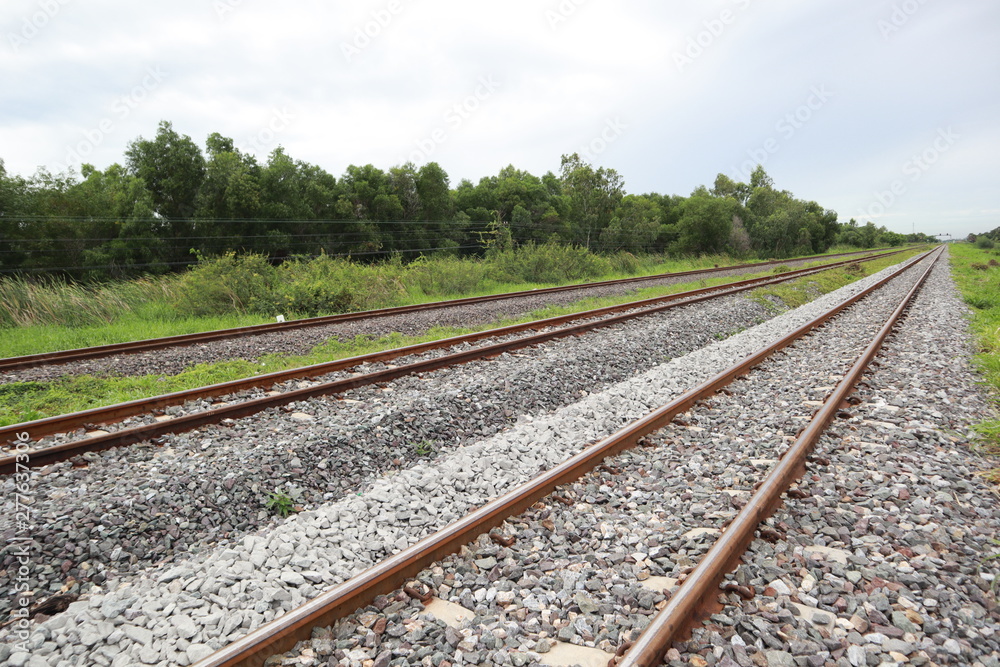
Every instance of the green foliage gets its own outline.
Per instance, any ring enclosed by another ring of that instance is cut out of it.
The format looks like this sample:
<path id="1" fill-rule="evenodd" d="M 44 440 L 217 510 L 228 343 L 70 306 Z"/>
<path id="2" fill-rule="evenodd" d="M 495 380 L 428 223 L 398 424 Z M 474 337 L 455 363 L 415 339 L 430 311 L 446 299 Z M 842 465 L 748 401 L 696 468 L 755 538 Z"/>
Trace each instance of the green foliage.
<path id="1" fill-rule="evenodd" d="M 611 264 L 607 259 L 593 254 L 581 247 L 549 243 L 539 245 L 529 243 L 518 248 L 509 249 L 498 253 L 490 258 L 489 263 L 501 279 L 512 282 L 554 284 L 564 280 L 575 281 L 596 278 L 611 272 Z"/>
<path id="2" fill-rule="evenodd" d="M 273 303 L 273 292 L 276 282 L 276 272 L 263 255 L 252 254 L 237 256 L 233 251 L 211 259 L 202 258 L 198 265 L 183 276 L 178 285 L 176 307 L 181 315 L 200 316 L 228 312 L 258 312 L 261 308 L 270 309 Z"/>
<path id="3" fill-rule="evenodd" d="M 90 286 L 73 284 L 57 277 L 35 280 L 18 277 L 0 279 L 0 328 L 19 327 L 38 325 L 59 325 L 78 327 L 110 322 L 125 313 L 132 312 L 151 300 L 165 298 L 172 294 L 173 288 L 169 281 L 158 279 L 146 279 L 104 286 Z"/>
<path id="4" fill-rule="evenodd" d="M 265 505 L 268 510 L 282 518 L 286 517 L 294 511 L 296 506 L 295 501 L 288 493 L 280 490 L 275 490 L 270 493 L 265 501 Z"/>
<path id="5" fill-rule="evenodd" d="M 989 392 L 995 400 L 1000 396 L 1000 266 L 991 258 L 989 250 L 978 247 L 978 238 L 976 244 L 950 244 L 949 251 L 953 275 L 966 303 L 973 308 L 971 327 L 976 337 L 979 353 L 974 360 L 977 368 L 981 373 Z M 977 426 L 977 430 L 995 453 L 1000 451 L 1000 420 L 995 417 L 986 419 Z M 1000 482 L 1000 469 L 993 472 L 996 481 Z M 977 269 L 981 265 L 985 270 Z"/>
<path id="6" fill-rule="evenodd" d="M 400 278 L 405 269 L 398 262 L 369 266 L 323 255 L 312 260 L 292 260 L 273 267 L 264 255 L 228 253 L 220 257 L 204 259 L 179 281 L 176 308 L 182 315 L 203 315 L 224 313 L 229 311 L 270 315 L 294 313 L 305 316 L 378 308 L 399 302 L 406 293 Z"/>
<path id="7" fill-rule="evenodd" d="M 917 249 L 909 253 L 863 263 L 855 263 L 785 282 L 756 289 L 750 293 L 751 298 L 770 309 L 775 307 L 776 300 L 788 308 L 795 308 L 820 296 L 865 277 L 917 254 Z M 780 265 L 771 271 L 779 274 L 790 270 L 786 266 Z"/>
<path id="8" fill-rule="evenodd" d="M 452 189 L 447 173 L 437 163 L 397 165 L 384 170 L 370 164 L 348 166 L 339 180 L 316 165 L 293 159 L 280 147 L 271 152 L 265 165 L 236 148 L 234 140 L 212 132 L 203 148 L 163 120 L 152 140 L 139 137 L 128 144 L 123 165 L 113 164 L 103 172 L 84 164 L 80 173 L 51 174 L 41 169 L 30 181 L 7 173 L 0 164 L 0 271 L 48 271 L 83 281 L 182 271 L 191 264 L 191 248 L 204 256 L 261 255 L 278 267 L 293 257 L 338 256 L 368 263 L 397 255 L 407 262 L 432 253 L 482 257 L 528 245 L 568 244 L 599 253 L 727 253 L 739 257 L 776 257 L 823 252 L 839 237 L 836 214 L 778 189 L 759 165 L 746 184 L 718 174 L 711 190 L 701 186 L 689 197 L 654 193 L 626 194 L 622 177 L 615 170 L 586 163 L 578 154 L 562 155 L 558 175 L 550 171 L 540 177 L 510 165 L 474 184 L 465 179 Z M 259 310 L 294 307 L 304 312 L 350 308 L 369 299 L 351 285 L 331 291 L 316 284 L 281 295 L 286 300 L 258 306 Z M 892 233 L 868 227 L 842 234 L 841 242 L 869 247 L 878 240 L 895 243 Z M 205 310 L 217 309 L 229 299 L 234 309 L 250 307 L 239 290 L 230 285 L 216 290 Z M 243 291 L 269 290 L 256 280 Z"/>
<path id="9" fill-rule="evenodd" d="M 421 294 L 436 297 L 450 297 L 458 295 L 479 293 L 494 286 L 498 285 L 488 263 L 467 260 L 444 256 L 422 257 L 407 266 L 406 279 L 407 283 Z"/>
<path id="10" fill-rule="evenodd" d="M 682 253 L 719 253 L 724 251 L 732 231 L 733 217 L 739 213 L 739 204 L 733 199 L 712 197 L 705 191 L 697 191 L 681 205 L 681 215 L 677 225 L 679 238 L 675 245 L 676 250 Z"/>
<path id="11" fill-rule="evenodd" d="M 988 236 L 984 235 L 980 235 L 977 239 L 975 244 L 978 249 L 986 250 L 994 248 L 995 244 L 994 240 Z"/>
<path id="12" fill-rule="evenodd" d="M 414 452 L 419 456 L 428 456 L 434 452 L 434 447 L 433 443 L 428 440 L 424 440 L 414 446 Z"/>

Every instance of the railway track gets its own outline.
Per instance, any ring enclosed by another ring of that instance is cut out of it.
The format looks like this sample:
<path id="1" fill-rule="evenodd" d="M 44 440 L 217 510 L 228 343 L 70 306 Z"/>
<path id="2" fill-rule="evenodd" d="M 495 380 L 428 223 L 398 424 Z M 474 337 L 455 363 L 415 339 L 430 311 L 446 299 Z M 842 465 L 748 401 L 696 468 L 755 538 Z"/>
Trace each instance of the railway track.
<path id="1" fill-rule="evenodd" d="M 155 575 L 156 584 L 132 584 L 100 600 L 76 603 L 67 613 L 72 619 L 48 632 L 86 642 L 86 652 L 126 663 L 264 664 L 268 656 L 288 651 L 283 664 L 441 664 L 445 661 L 491 664 L 562 664 L 663 664 L 664 659 L 693 664 L 715 651 L 714 662 L 754 654 L 754 664 L 783 664 L 771 643 L 734 652 L 737 636 L 723 648 L 707 639 L 700 655 L 673 640 L 719 595 L 785 621 L 770 606 L 776 598 L 791 609 L 788 598 L 737 573 L 721 590 L 706 561 L 732 564 L 733 549 L 709 545 L 737 542 L 772 510 L 781 485 L 774 481 L 798 469 L 807 433 L 839 413 L 843 431 L 866 427 L 852 414 L 862 408 L 843 405 L 859 340 L 894 328 L 884 317 L 903 308 L 887 303 L 902 291 L 912 293 L 919 266 L 886 286 L 893 294 L 861 299 L 824 325 L 815 320 L 798 326 L 799 332 L 833 329 L 793 344 L 773 363 L 763 358 L 787 343 L 775 340 L 744 361 L 742 370 L 729 368 L 700 384 L 714 399 L 688 392 L 525 485 L 528 497 L 511 491 L 429 537 L 210 656 L 218 642 L 252 614 L 237 603 L 245 597 L 276 610 L 274 580 L 297 600 L 303 592 L 329 587 L 328 572 L 346 579 L 348 568 L 370 560 L 359 546 L 367 540 L 385 540 L 385 552 L 400 533 L 390 527 L 414 506 L 399 505 L 400 497 L 427 489 L 426 472 L 399 476 L 398 494 L 379 484 L 331 512 L 317 511 L 264 538 L 250 537 L 207 559 L 203 568 L 181 564 Z M 488 447 L 477 456 L 494 461 L 468 472 L 478 479 L 500 476 L 508 456 Z M 81 619 L 124 615 L 119 633 L 102 637 Z M 823 492 L 809 487 L 816 475 L 801 481 L 785 503 L 811 502 Z M 846 644 L 830 661 L 858 659 L 858 637 L 826 634 Z M 911 658 L 931 650 L 903 634 L 880 640 L 895 650 L 912 643 Z M 330 530 L 332 554 L 308 545 L 307 535 Z M 772 519 L 761 531 L 761 538 L 783 540 L 789 528 Z M 820 376 L 801 389 L 788 379 L 795 370 L 810 369 Z M 728 422 L 726 402 L 774 412 L 751 419 L 742 407 Z M 538 448 L 547 430 L 527 423 L 519 432 Z M 794 628 L 785 622 L 768 641 L 794 645 Z M 880 634 L 886 616 L 857 607 L 852 624 L 860 613 Z M 764 542 L 770 565 L 762 566 L 769 582 L 782 559 Z M 952 633 L 960 641 L 956 662 L 989 652 L 967 654 L 964 634 Z M 189 620 L 154 620 L 165 606 Z M 840 382 L 822 411 L 809 415 L 836 381 Z M 943 595 L 935 598 L 943 616 L 956 614 Z M 221 572 L 232 592 L 208 588 Z M 709 635 L 733 612 L 711 616 Z M 351 535 L 369 521 L 379 526 L 377 533 Z M 280 573 L 281 579 L 254 578 L 261 568 Z M 811 471 L 831 465 L 818 456 L 809 465 Z M 970 620 L 962 624 L 962 633 L 981 627 Z M 955 646 L 939 641 L 945 659 Z M 428 496 L 418 506 L 442 507 Z M 712 532 L 728 524 L 717 544 Z M 837 623 L 849 621 L 831 605 Z M 815 425 L 793 436 L 811 417 Z M 579 419 L 596 421 L 584 408 Z M 836 650 L 820 643 L 816 653 Z M 862 582 L 879 582 L 862 571 Z M 623 452 L 629 444 L 651 445 Z M 948 661 L 931 652 L 938 665 Z M 745 380 L 730 377 L 752 371 Z M 404 557 L 419 554 L 420 563 Z"/>
<path id="2" fill-rule="evenodd" d="M 476 360 L 485 359 L 527 347 L 640 318 L 681 306 L 685 306 L 803 277 L 859 261 L 851 259 L 783 273 L 773 277 L 755 278 L 658 297 L 510 326 L 284 371 L 23 423 L 0 427 L 0 442 L 20 443 L 22 465 L 26 456 L 31 466 L 44 466 L 89 452 L 101 451 L 246 416 L 313 397 L 334 395 L 358 388 Z M 95 431 L 85 438 L 54 443 L 45 443 L 25 452 L 25 433 L 34 441 L 98 424 L 106 425 L 140 415 L 148 415 L 146 423 L 109 432 Z M 463 346 L 487 339 L 495 339 L 499 342 L 363 373 L 348 373 L 351 369 Z M 197 410 L 175 417 L 159 418 L 166 407 L 225 396 L 224 405 L 206 410 Z M 312 378 L 321 378 L 311 386 L 245 399 L 238 394 L 255 389 L 269 389 L 277 385 Z M 0 456 L 0 474 L 10 474 L 18 469 L 18 455 Z M 887 256 L 881 253 L 861 261 L 869 261 Z"/>
<path id="3" fill-rule="evenodd" d="M 810 261 L 814 258 L 795 258 L 787 260 L 764 262 L 606 281 L 595 282 L 484 296 L 349 313 L 205 332 L 21 356 L 0 359 L 0 373 L 116 356 L 184 346 L 190 346 L 250 336 L 293 331 L 396 316 L 506 300 L 516 300 L 563 293 L 580 292 L 611 286 L 638 285 L 649 282 L 675 281 L 742 271 L 747 272 L 776 265 Z M 871 255 L 870 250 L 859 253 L 847 253 L 843 256 Z"/>
<path id="4" fill-rule="evenodd" d="M 582 495 L 565 488 L 600 465 L 613 476 L 614 468 L 601 462 L 637 445 L 759 365 L 776 352 L 796 342 L 902 272 L 900 271 L 816 318 L 646 416 L 593 445 L 566 462 L 480 508 L 451 525 L 199 662 L 198 667 L 227 667 L 261 665 L 269 658 L 313 637 L 314 628 L 330 625 L 382 596 L 383 606 L 412 597 L 420 598 L 421 605 L 433 599 L 432 575 L 422 574 L 432 565 L 491 531 L 519 522 L 518 516 L 540 501 L 577 505 Z M 923 284 L 940 255 L 939 251 L 918 270 L 919 276 L 853 364 L 763 480 L 700 561 L 687 575 L 635 642 L 623 641 L 614 655 L 603 658 L 616 665 L 659 665 L 675 642 L 711 612 L 724 578 L 736 565 L 762 523 L 780 504 L 783 496 L 804 474 L 808 457 L 819 438 L 833 420 L 849 406 L 852 392 Z M 491 537 L 505 547 L 514 542 L 510 536 L 493 532 Z M 496 557 L 481 558 L 485 572 L 499 565 Z M 733 585 L 734 595 L 754 596 L 749 589 Z M 551 499 L 557 489 L 563 494 Z"/>

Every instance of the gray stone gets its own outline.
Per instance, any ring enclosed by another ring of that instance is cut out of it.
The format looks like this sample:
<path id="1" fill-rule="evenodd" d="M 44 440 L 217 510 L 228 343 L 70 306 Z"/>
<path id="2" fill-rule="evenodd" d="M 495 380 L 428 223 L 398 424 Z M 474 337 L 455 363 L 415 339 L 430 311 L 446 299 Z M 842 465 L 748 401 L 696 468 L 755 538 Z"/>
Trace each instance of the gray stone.
<path id="1" fill-rule="evenodd" d="M 797 664 L 792 654 L 781 650 L 769 650 L 765 652 L 768 667 L 797 667 Z"/>
<path id="2" fill-rule="evenodd" d="M 191 617 L 185 614 L 176 614 L 170 618 L 179 636 L 183 639 L 188 639 L 194 636 L 198 631 L 198 629 Z"/>
<path id="3" fill-rule="evenodd" d="M 147 645 L 151 644 L 153 637 L 153 632 L 145 628 L 132 625 L 124 625 L 122 629 L 127 637 L 140 644 Z"/>
<path id="4" fill-rule="evenodd" d="M 215 652 L 211 647 L 205 644 L 196 643 L 189 646 L 186 651 L 186 655 L 192 664 L 203 659 Z"/>

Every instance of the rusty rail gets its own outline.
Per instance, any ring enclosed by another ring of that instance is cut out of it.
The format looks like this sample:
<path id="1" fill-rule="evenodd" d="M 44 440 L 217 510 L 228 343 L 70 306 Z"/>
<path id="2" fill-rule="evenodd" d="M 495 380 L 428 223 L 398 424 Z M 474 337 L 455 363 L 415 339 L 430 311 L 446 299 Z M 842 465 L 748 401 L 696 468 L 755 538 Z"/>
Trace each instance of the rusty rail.
<path id="1" fill-rule="evenodd" d="M 662 664 L 665 655 L 673 643 L 682 637 L 704 617 L 726 574 L 736 568 L 742 555 L 751 543 L 758 525 L 772 514 L 781 503 L 781 495 L 805 473 L 806 458 L 843 405 L 845 401 L 878 353 L 885 339 L 896 325 L 925 281 L 940 256 L 939 251 L 858 359 L 796 439 L 748 502 L 670 599 L 630 649 L 622 657 L 618 667 L 649 667 Z"/>
<path id="2" fill-rule="evenodd" d="M 238 418 L 307 398 L 342 393 L 351 389 L 396 379 L 408 375 L 489 357 L 554 339 L 579 334 L 683 305 L 687 305 L 827 270 L 856 260 L 847 260 L 827 265 L 783 273 L 776 277 L 753 278 L 619 305 L 425 343 L 239 380 L 8 426 L 0 428 L 0 441 L 13 439 L 20 433 L 27 433 L 34 439 L 96 423 L 105 423 L 152 411 L 191 400 L 229 394 L 255 387 L 265 387 L 290 379 L 310 377 L 377 361 L 382 361 L 477 340 L 548 327 L 579 319 L 587 320 L 612 313 L 626 311 L 622 314 L 440 357 L 436 359 L 411 363 L 394 368 L 246 401 L 236 404 L 190 414 L 158 423 L 123 429 L 109 434 L 29 451 L 31 466 L 47 465 L 89 451 L 98 451 L 192 429 L 228 418 Z M 9 474 L 17 468 L 14 456 L 0 458 L 0 474 Z"/>
<path id="3" fill-rule="evenodd" d="M 664 427 L 675 417 L 726 386 L 774 353 L 786 347 L 913 266 L 899 269 L 776 341 L 752 354 L 656 410 L 579 453 L 558 466 L 474 511 L 465 517 L 269 623 L 197 663 L 194 667 L 262 667 L 269 657 L 291 649 L 297 642 L 310 638 L 313 627 L 330 625 L 371 601 L 377 596 L 400 588 L 404 582 L 441 558 L 457 551 L 465 544 L 523 511 L 561 485 L 575 481 L 598 465 L 606 458 L 636 445 L 641 438 Z"/>
<path id="4" fill-rule="evenodd" d="M 709 274 L 729 270 L 751 269 L 782 263 L 806 260 L 810 258 L 791 259 L 637 277 L 506 293 L 347 313 L 276 323 L 268 323 L 257 325 L 136 341 L 26 355 L 0 359 L 0 371 L 25 369 L 39 366 L 60 364 L 89 359 L 101 358 L 118 354 L 128 354 L 170 347 L 191 345 L 224 339 L 296 329 L 330 325 L 339 323 L 477 303 L 543 294 L 585 289 L 613 284 L 624 284 L 668 278 Z M 850 256 L 862 253 L 845 253 Z"/>

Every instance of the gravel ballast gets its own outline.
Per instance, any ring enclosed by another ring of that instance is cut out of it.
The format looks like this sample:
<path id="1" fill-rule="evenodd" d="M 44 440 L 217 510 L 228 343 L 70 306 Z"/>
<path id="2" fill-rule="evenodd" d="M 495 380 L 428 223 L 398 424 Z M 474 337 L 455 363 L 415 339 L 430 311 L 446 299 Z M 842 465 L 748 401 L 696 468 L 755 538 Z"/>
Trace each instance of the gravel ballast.
<path id="1" fill-rule="evenodd" d="M 729 584 L 756 593 L 747 600 L 734 591 L 725 595 L 730 604 L 667 655 L 666 666 L 733 666 L 1000 665 L 1000 617 L 992 587 L 1000 568 L 993 558 L 1000 550 L 993 541 L 1000 519 L 994 492 L 976 473 L 997 464 L 975 454 L 967 428 L 988 410 L 967 363 L 970 354 L 961 305 L 943 267 L 936 270 L 909 317 L 884 352 L 850 418 L 841 420 L 824 439 L 799 489 L 805 497 L 789 499 L 769 523 L 773 541 L 757 539 Z M 864 316 L 840 318 L 825 334 L 802 342 L 749 378 L 657 435 L 658 450 L 639 449 L 616 458 L 609 467 L 567 487 L 500 528 L 514 543 L 506 547 L 485 537 L 458 556 L 452 557 L 419 575 L 427 590 L 467 611 L 465 620 L 448 623 L 405 595 L 386 596 L 288 653 L 281 664 L 539 664 L 563 642 L 602 650 L 591 664 L 603 664 L 623 642 L 634 639 L 668 598 L 663 592 L 707 551 L 716 531 L 737 511 L 829 389 L 853 359 L 865 337 L 849 338 L 877 326 Z"/>
<path id="2" fill-rule="evenodd" d="M 400 379 L 383 387 L 365 387 L 336 398 L 318 398 L 187 433 L 162 437 L 162 445 L 143 444 L 80 456 L 81 469 L 68 462 L 46 467 L 33 477 L 36 556 L 29 566 L 31 578 L 55 592 L 71 578 L 83 583 L 83 591 L 112 577 L 140 570 L 177 553 L 198 552 L 227 539 L 236 540 L 273 520 L 263 501 L 272 490 L 287 493 L 297 504 L 309 508 L 354 493 L 378 475 L 399 470 L 453 447 L 475 442 L 507 428 L 520 417 L 539 414 L 577 402 L 584 395 L 630 377 L 667 358 L 680 355 L 756 323 L 769 314 L 761 305 L 733 297 L 680 308 L 575 338 L 558 340 L 494 359 Z M 8 584 L 18 545 L 4 545 L 0 550 L 5 569 L 0 584 Z M 13 510 L 0 520 L 3 530 L 13 528 Z"/>
<path id="3" fill-rule="evenodd" d="M 95 649 L 89 655 L 104 655 L 105 663 L 95 658 L 95 664 L 137 664 L 146 658 L 180 664 L 244 632 L 384 554 L 401 548 L 434 526 L 442 525 L 463 511 L 462 504 L 476 505 L 577 450 L 583 442 L 601 436 L 667 400 L 672 394 L 727 364 L 727 356 L 735 358 L 756 347 L 779 327 L 792 328 L 808 318 L 800 312 L 808 307 L 666 364 L 637 379 L 565 407 L 553 415 L 531 420 L 523 416 L 510 430 L 481 443 L 466 446 L 432 464 L 420 464 L 366 488 L 362 496 L 350 496 L 295 517 L 267 533 L 247 536 L 200 558 L 151 571 L 148 577 L 113 580 L 111 592 L 91 596 L 45 624 L 34 640 L 54 658 L 64 637 L 62 655 L 69 656 L 77 646 L 64 638 L 85 635 Z M 575 429 L 571 438 L 565 435 L 567 429 Z M 484 435 L 472 433 L 470 442 Z"/>

